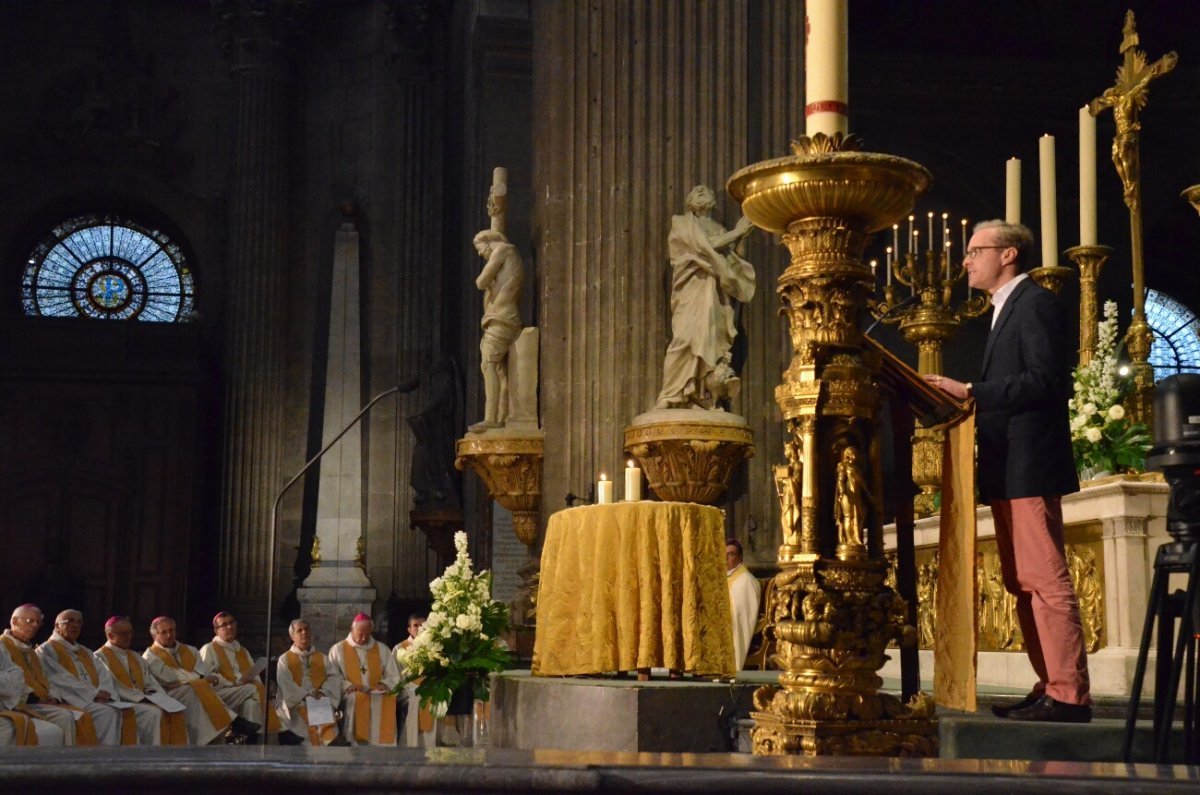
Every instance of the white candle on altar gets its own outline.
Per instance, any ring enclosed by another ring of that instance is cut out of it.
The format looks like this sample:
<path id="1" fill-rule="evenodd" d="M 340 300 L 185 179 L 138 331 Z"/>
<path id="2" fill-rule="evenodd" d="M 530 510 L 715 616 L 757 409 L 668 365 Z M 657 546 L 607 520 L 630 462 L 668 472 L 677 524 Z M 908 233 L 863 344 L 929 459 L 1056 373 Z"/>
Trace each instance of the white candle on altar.
<path id="1" fill-rule="evenodd" d="M 964 218 L 961 221 L 962 251 L 964 260 L 966 256 L 967 244 L 968 240 L 967 235 L 968 219 Z"/>
<path id="2" fill-rule="evenodd" d="M 613 501 L 613 485 L 612 481 L 608 481 L 605 474 L 601 472 L 600 478 L 597 484 L 597 504 L 611 504 Z"/>
<path id="3" fill-rule="evenodd" d="M 892 247 L 888 247 L 886 251 L 887 255 L 886 272 L 886 284 L 890 286 L 892 282 L 892 271 L 894 259 L 894 252 Z"/>
<path id="4" fill-rule="evenodd" d="M 1097 241 L 1096 127 L 1096 122 L 1085 104 L 1079 111 L 1079 145 L 1080 151 L 1079 194 L 1080 208 L 1079 213 L 1080 245 L 1095 245 Z"/>
<path id="5" fill-rule="evenodd" d="M 913 244 L 914 220 L 914 216 L 910 215 L 908 218 L 908 237 L 909 251 L 910 255 L 914 251 Z M 897 254 L 899 255 L 898 249 Z"/>
<path id="6" fill-rule="evenodd" d="M 641 490 L 642 482 L 641 473 L 641 469 L 635 466 L 634 461 L 629 460 L 625 472 L 624 497 L 625 501 L 639 501 L 642 499 Z"/>
<path id="7" fill-rule="evenodd" d="M 1045 134 L 1039 140 L 1040 199 L 1041 221 L 1042 266 L 1057 266 L 1058 260 L 1056 205 L 1055 143 L 1053 136 Z"/>
<path id="8" fill-rule="evenodd" d="M 805 52 L 805 98 L 806 136 L 818 134 L 848 133 L 848 0 L 808 0 L 805 4 L 806 41 Z"/>
<path id="9" fill-rule="evenodd" d="M 933 226 L 934 212 L 930 211 L 927 216 L 928 220 L 928 250 L 933 251 L 933 232 L 934 224 Z"/>
<path id="10" fill-rule="evenodd" d="M 892 249 L 896 254 L 898 256 L 900 249 L 898 239 L 899 224 L 893 224 L 893 242 Z"/>
<path id="11" fill-rule="evenodd" d="M 947 281 L 950 281 L 951 267 L 950 263 L 951 245 L 947 232 L 947 238 L 944 242 L 945 262 L 945 276 Z"/>
<path id="12" fill-rule="evenodd" d="M 1009 159 L 1006 164 L 1005 222 L 1012 224 L 1020 223 L 1021 211 L 1021 161 L 1015 157 Z"/>

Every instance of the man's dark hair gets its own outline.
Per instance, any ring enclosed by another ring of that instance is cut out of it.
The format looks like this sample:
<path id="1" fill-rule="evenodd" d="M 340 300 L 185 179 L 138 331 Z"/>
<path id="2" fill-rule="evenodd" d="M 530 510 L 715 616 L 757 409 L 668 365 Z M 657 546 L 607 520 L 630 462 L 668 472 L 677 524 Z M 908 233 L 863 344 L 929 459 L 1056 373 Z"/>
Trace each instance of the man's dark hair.
<path id="1" fill-rule="evenodd" d="M 422 613 L 411 613 L 408 618 L 406 624 L 411 624 L 415 620 L 426 620 L 427 616 Z"/>
<path id="2" fill-rule="evenodd" d="M 741 543 L 738 539 L 730 537 L 726 539 L 725 546 L 734 546 L 740 558 L 744 556 L 743 548 Z"/>

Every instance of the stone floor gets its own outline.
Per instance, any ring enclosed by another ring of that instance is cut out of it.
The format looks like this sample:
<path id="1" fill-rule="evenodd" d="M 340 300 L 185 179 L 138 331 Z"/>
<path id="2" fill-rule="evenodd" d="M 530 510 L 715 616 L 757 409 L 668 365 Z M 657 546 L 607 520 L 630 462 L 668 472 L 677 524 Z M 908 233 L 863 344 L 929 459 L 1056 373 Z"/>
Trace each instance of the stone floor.
<path id="1" fill-rule="evenodd" d="M 985 760 L 948 760 L 754 757 L 746 754 L 674 754 L 480 749 L 284 748 L 209 747 L 205 748 L 149 748 L 130 751 L 100 748 L 0 750 L 0 792 L 127 792 L 145 795 L 218 792 L 224 795 L 285 791 L 290 793 L 437 792 L 557 793 L 615 792 L 702 793 L 730 792 L 895 793 L 931 794 L 1054 793 L 1198 792 L 1200 769 L 1166 766 Z"/>

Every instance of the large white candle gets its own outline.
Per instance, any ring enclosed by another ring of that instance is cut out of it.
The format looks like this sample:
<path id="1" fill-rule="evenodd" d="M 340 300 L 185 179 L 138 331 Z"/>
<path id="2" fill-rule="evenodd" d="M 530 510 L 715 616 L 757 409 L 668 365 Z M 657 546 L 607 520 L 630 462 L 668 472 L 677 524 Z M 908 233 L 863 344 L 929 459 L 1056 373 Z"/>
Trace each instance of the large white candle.
<path id="1" fill-rule="evenodd" d="M 1041 222 L 1042 266 L 1058 266 L 1058 257 L 1056 203 L 1055 150 L 1054 137 L 1046 133 L 1039 140 L 1040 200 Z"/>
<path id="2" fill-rule="evenodd" d="M 624 496 L 625 501 L 640 501 L 642 498 L 641 494 L 642 478 L 640 468 L 636 467 L 632 460 L 627 462 L 627 467 L 625 471 Z"/>
<path id="3" fill-rule="evenodd" d="M 613 500 L 613 483 L 607 479 L 605 474 L 601 472 L 600 479 L 597 484 L 597 504 L 611 504 Z"/>
<path id="4" fill-rule="evenodd" d="M 1006 161 L 1005 175 L 1006 179 L 1005 206 L 1005 222 L 1012 224 L 1021 223 L 1021 161 L 1014 157 Z"/>
<path id="5" fill-rule="evenodd" d="M 812 136 L 819 132 L 828 135 L 848 132 L 848 0 L 809 0 L 805 3 L 806 19 L 805 75 L 805 97 L 806 135 Z"/>
<path id="6" fill-rule="evenodd" d="M 1080 245 L 1095 245 L 1097 241 L 1096 127 L 1095 119 L 1085 105 L 1079 110 L 1079 146 L 1080 152 L 1079 191 L 1080 211 L 1079 209 Z"/>

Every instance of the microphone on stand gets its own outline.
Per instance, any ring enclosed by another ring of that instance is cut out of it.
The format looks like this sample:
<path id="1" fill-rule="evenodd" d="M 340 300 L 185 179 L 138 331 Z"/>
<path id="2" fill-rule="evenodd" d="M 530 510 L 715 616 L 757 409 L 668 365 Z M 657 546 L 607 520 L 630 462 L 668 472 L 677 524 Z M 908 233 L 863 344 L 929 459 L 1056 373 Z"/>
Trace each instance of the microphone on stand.
<path id="1" fill-rule="evenodd" d="M 913 294 L 891 307 L 872 322 L 863 333 L 868 336 L 883 320 L 892 315 L 898 310 L 914 303 L 919 300 L 920 294 Z"/>

